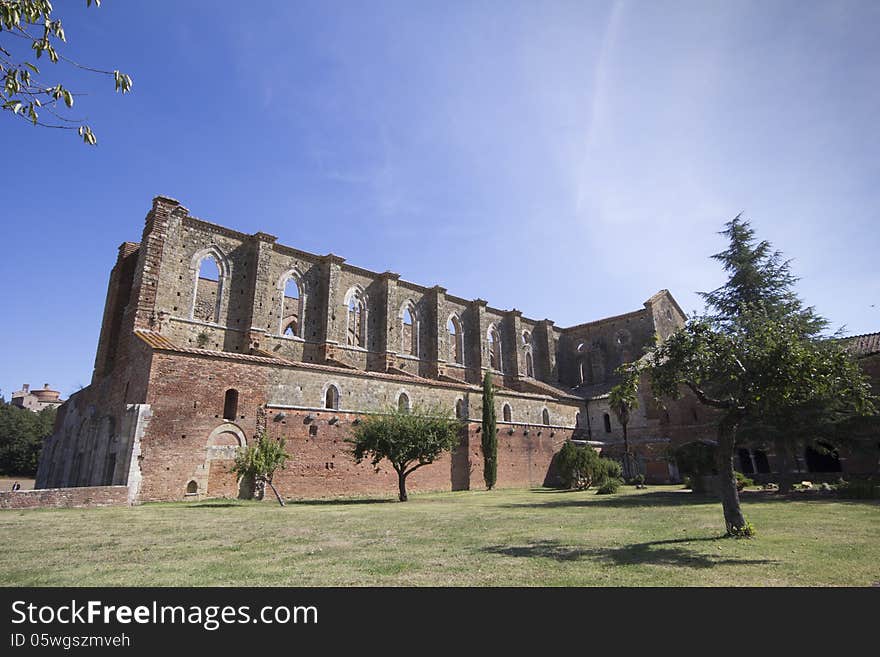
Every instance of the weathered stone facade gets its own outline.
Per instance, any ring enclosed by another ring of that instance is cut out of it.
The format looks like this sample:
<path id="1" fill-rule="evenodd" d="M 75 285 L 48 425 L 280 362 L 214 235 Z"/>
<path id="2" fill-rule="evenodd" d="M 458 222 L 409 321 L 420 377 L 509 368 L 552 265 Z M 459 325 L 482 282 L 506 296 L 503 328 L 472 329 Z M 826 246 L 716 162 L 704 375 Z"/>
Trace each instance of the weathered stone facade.
<path id="1" fill-rule="evenodd" d="M 368 272 L 332 254 L 315 255 L 282 245 L 268 233 L 245 234 L 192 217 L 177 201 L 157 196 L 147 216 L 141 241 L 123 243 L 111 274 L 91 385 L 75 394 L 60 408 L 55 433 L 44 445 L 36 487 L 128 485 L 130 502 L 238 495 L 238 483 L 228 471 L 233 453 L 265 427 L 270 435 L 287 437 L 292 459 L 275 483 L 290 498 L 393 491 L 395 483 L 388 468 L 355 464 L 343 443 L 361 414 L 401 403 L 446 406 L 466 421 L 458 451 L 412 475 L 412 490 L 468 489 L 482 486 L 478 428 L 481 411 L 480 380 L 490 370 L 496 383 L 496 413 L 499 420 L 499 486 L 541 485 L 552 478 L 552 458 L 565 440 L 619 439 L 618 429 L 602 432 L 601 392 L 612 384 L 616 365 L 639 356 L 656 333 L 661 339 L 685 320 L 682 311 L 665 289 L 652 297 L 638 311 L 565 329 L 548 320 L 529 319 L 517 310 L 495 309 L 483 300 L 458 298 L 439 286 L 427 287 L 404 281 L 394 272 Z M 652 435 L 661 424 L 656 411 L 643 403 L 643 433 Z M 651 467 L 668 480 L 666 462 Z"/>

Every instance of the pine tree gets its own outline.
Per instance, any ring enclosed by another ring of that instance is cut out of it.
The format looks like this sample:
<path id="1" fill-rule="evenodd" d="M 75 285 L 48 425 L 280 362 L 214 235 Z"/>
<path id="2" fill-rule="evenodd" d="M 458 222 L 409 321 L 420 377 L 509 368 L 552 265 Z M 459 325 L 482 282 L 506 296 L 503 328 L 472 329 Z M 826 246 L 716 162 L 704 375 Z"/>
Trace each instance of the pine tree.
<path id="1" fill-rule="evenodd" d="M 482 403 L 482 437 L 481 442 L 484 464 L 484 479 L 487 490 L 491 490 L 495 485 L 497 478 L 497 444 L 496 421 L 494 398 L 494 390 L 490 373 L 486 372 L 483 382 Z"/>
<path id="2" fill-rule="evenodd" d="M 727 534 L 750 535 L 754 531 L 743 515 L 736 487 L 734 467 L 735 448 L 747 434 L 760 434 L 782 446 L 802 440 L 799 428 L 813 432 L 816 425 L 809 420 L 825 416 L 830 426 L 877 413 L 869 386 L 858 365 L 837 341 L 819 335 L 828 325 L 811 307 L 805 307 L 792 289 L 797 279 L 791 274 L 789 263 L 765 241 L 757 242 L 749 223 L 738 216 L 722 232 L 731 240 L 728 249 L 714 256 L 729 274 L 726 284 L 703 296 L 709 307 L 705 315 L 690 318 L 686 325 L 650 352 L 637 366 L 647 374 L 654 396 L 679 398 L 685 388 L 701 403 L 715 410 L 717 425 L 716 466 Z"/>
<path id="3" fill-rule="evenodd" d="M 700 292 L 710 310 L 709 319 L 727 328 L 742 314 L 759 306 L 774 319 L 780 319 L 798 324 L 803 337 L 817 336 L 828 327 L 827 320 L 817 315 L 813 307 L 805 307 L 792 288 L 800 280 L 791 273 L 790 260 L 784 260 L 781 253 L 773 249 L 771 244 L 765 240 L 758 242 L 748 220 L 743 219 L 741 213 L 725 225 L 725 229 L 719 233 L 729 239 L 729 248 L 710 257 L 720 262 L 729 276 L 724 285 L 710 292 Z"/>

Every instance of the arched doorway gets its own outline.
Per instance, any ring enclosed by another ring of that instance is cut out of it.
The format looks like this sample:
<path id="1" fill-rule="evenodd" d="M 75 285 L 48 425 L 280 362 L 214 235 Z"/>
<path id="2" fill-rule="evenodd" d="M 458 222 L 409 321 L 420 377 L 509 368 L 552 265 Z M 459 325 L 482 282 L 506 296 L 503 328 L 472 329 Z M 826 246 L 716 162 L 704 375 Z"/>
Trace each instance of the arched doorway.
<path id="1" fill-rule="evenodd" d="M 221 497 L 234 498 L 242 496 L 241 483 L 239 477 L 231 471 L 238 448 L 246 446 L 246 439 L 242 430 L 238 425 L 231 423 L 224 423 L 214 429 L 209 435 L 206 442 L 206 460 L 201 469 L 204 480 L 199 487 L 206 497 Z M 193 478 L 199 480 L 198 476 Z"/>
<path id="2" fill-rule="evenodd" d="M 818 441 L 813 445 L 808 445 L 805 449 L 805 459 L 808 472 L 842 472 L 838 449 L 827 443 L 822 441 Z"/>

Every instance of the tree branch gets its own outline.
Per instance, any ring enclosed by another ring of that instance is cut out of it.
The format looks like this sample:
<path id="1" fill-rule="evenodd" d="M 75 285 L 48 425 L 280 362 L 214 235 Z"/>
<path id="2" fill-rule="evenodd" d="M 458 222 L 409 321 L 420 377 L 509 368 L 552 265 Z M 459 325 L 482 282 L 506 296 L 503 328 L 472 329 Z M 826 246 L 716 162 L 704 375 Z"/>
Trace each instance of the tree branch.
<path id="1" fill-rule="evenodd" d="M 689 388 L 702 404 L 715 408 L 726 410 L 730 410 L 736 408 L 736 404 L 731 400 L 720 400 L 712 398 L 706 395 L 704 391 L 697 387 L 693 382 L 685 380 L 684 384 Z"/>
<path id="2" fill-rule="evenodd" d="M 404 472 L 404 476 L 407 476 L 424 465 L 426 465 L 429 463 L 420 462 L 408 470 Z"/>

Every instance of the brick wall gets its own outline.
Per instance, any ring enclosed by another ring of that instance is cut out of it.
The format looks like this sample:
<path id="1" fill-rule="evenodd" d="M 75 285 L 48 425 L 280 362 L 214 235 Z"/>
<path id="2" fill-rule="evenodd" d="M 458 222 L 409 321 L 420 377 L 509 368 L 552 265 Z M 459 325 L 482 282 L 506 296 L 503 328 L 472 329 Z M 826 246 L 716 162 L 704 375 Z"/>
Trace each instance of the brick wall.
<path id="1" fill-rule="evenodd" d="M 42 489 L 27 491 L 5 492 L 0 493 L 0 509 L 13 509 L 46 508 L 53 507 L 62 508 L 115 506 L 128 506 L 128 490 L 126 486 L 93 486 L 88 487 Z"/>

